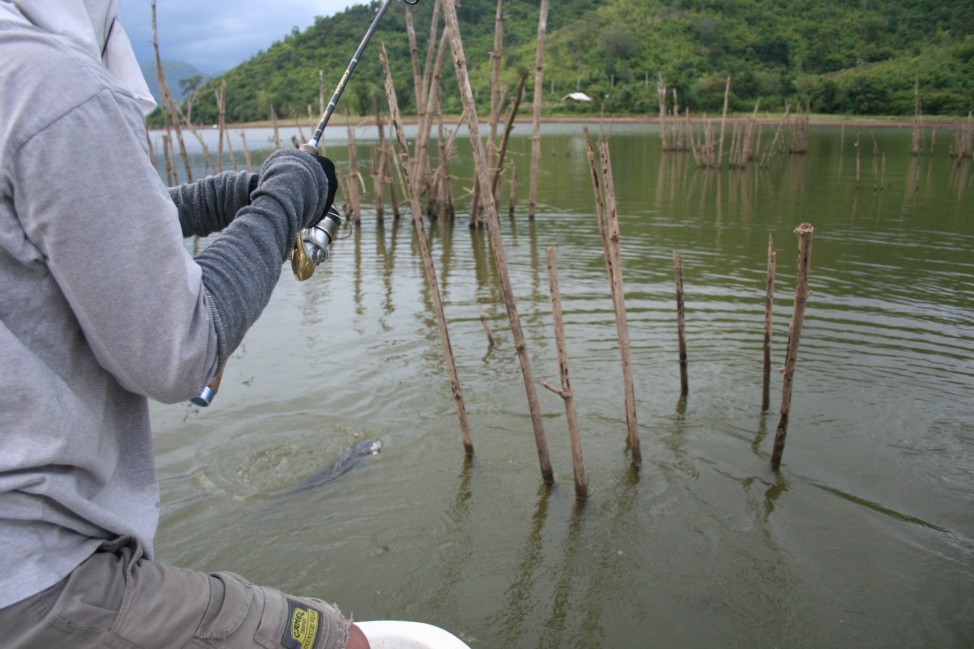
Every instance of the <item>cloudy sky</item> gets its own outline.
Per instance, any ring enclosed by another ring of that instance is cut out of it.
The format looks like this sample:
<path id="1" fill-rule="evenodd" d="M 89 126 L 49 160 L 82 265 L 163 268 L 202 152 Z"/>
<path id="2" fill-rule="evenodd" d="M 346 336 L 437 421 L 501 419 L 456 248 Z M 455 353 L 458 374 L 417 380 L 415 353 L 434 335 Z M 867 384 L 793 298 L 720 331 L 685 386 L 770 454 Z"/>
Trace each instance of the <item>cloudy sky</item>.
<path id="1" fill-rule="evenodd" d="M 368 5 L 367 0 L 157 0 L 156 9 L 160 52 L 163 59 L 185 61 L 203 72 L 211 74 L 227 70 L 283 39 L 295 27 L 302 31 L 313 24 L 316 16 L 330 16 L 354 5 Z M 120 18 L 129 36 L 140 62 L 153 62 L 150 0 L 121 0 Z"/>

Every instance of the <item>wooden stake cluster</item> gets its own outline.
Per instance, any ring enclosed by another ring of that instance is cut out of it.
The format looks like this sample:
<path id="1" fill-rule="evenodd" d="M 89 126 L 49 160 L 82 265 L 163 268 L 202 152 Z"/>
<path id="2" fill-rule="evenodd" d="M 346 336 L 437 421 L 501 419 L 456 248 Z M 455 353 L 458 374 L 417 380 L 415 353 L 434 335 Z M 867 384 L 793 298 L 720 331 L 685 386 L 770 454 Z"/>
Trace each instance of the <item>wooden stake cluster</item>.
<path id="1" fill-rule="evenodd" d="M 599 142 L 601 165 L 601 179 L 587 127 L 583 127 L 583 131 L 593 184 L 599 227 L 605 253 L 605 258 L 610 284 L 622 362 L 628 435 L 632 467 L 639 468 L 642 460 L 636 411 L 629 336 L 626 314 L 619 242 L 620 238 L 610 158 L 607 144 L 603 141 Z"/>
<path id="2" fill-rule="evenodd" d="M 760 147 L 761 130 L 758 126 L 757 117 L 760 101 L 756 101 L 754 110 L 745 125 L 742 133 L 739 127 L 735 125 L 729 156 L 728 164 L 730 168 L 745 169 L 754 158 Z"/>
<path id="3" fill-rule="evenodd" d="M 771 462 L 776 469 L 780 464 L 786 440 L 790 411 L 795 367 L 806 305 L 811 294 L 808 288 L 808 280 L 810 269 L 813 226 L 809 224 L 802 224 L 795 231 L 799 238 L 798 275 L 795 297 L 794 310 L 789 331 L 785 364 L 782 371 L 783 377 L 781 416 L 777 427 Z"/>
<path id="4" fill-rule="evenodd" d="M 796 154 L 806 154 L 808 151 L 808 140 L 807 136 L 810 114 L 810 106 L 807 102 L 804 111 L 800 102 L 796 106 L 795 118 L 791 130 L 792 139 L 789 148 L 789 153 Z"/>
<path id="5" fill-rule="evenodd" d="M 951 147 L 950 155 L 958 160 L 962 160 L 966 158 L 974 158 L 974 113 L 969 113 L 966 120 L 955 132 L 954 142 Z"/>
<path id="6" fill-rule="evenodd" d="M 667 102 L 668 89 L 660 72 L 657 89 L 659 102 L 659 116 L 662 151 L 691 151 L 690 141 L 692 130 L 690 122 L 689 109 L 687 109 L 685 119 L 680 119 L 681 114 L 679 106 L 678 93 L 676 89 L 672 88 L 673 103 L 672 110 L 668 109 Z M 672 122 L 668 119 L 671 115 L 676 121 Z"/>

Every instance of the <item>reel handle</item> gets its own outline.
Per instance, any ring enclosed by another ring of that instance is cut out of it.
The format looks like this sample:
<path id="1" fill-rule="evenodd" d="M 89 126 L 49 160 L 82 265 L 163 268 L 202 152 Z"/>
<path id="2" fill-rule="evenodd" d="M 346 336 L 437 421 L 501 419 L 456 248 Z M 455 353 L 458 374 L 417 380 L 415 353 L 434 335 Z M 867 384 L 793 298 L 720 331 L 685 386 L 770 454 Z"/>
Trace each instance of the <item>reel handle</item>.
<path id="1" fill-rule="evenodd" d="M 226 366 L 225 364 L 218 372 L 214 378 L 201 392 L 198 396 L 191 399 L 191 403 L 200 407 L 207 407 L 211 404 L 219 389 Z"/>

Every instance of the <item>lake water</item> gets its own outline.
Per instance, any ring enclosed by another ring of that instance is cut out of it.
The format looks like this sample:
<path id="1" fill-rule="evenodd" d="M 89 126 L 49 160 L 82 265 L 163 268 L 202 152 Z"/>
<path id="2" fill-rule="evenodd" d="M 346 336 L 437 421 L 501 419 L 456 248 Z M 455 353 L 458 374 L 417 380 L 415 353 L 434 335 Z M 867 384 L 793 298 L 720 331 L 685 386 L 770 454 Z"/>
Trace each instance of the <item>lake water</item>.
<path id="1" fill-rule="evenodd" d="M 152 405 L 163 499 L 157 546 L 160 559 L 201 570 L 232 570 L 257 582 L 334 601 L 355 619 L 414 619 L 444 627 L 476 647 L 972 647 L 974 639 L 974 170 L 948 158 L 949 131 L 939 131 L 933 155 L 910 156 L 910 130 L 812 126 L 807 155 L 777 154 L 763 169 L 698 171 L 689 153 L 661 153 L 658 129 L 634 123 L 605 126 L 613 163 L 643 465 L 638 475 L 630 472 L 620 357 L 581 125 L 560 123 L 544 130 L 537 218 L 526 219 L 531 127 L 519 124 L 511 146 L 521 194 L 514 218 L 507 218 L 507 188 L 502 189 L 504 246 L 535 378 L 555 383 L 559 377 L 544 251 L 556 245 L 571 375 L 591 498 L 576 505 L 562 398 L 538 387 L 556 485 L 542 484 L 523 381 L 485 231 L 466 227 L 471 162 L 462 143 L 453 167 L 458 218 L 427 225 L 476 455 L 467 463 L 409 213 L 378 223 L 367 205 L 361 225 L 344 229 L 329 261 L 307 282 L 297 283 L 286 268 L 269 306 L 229 363 L 220 393 L 211 408 Z M 811 290 L 798 357 L 787 445 L 779 471 L 771 470 L 770 457 L 781 397 L 781 376 L 774 371 L 770 412 L 761 412 L 764 288 L 769 234 L 778 250 L 773 352 L 777 368 L 783 361 L 796 281 L 797 240 L 792 230 L 801 223 L 814 224 Z M 383 451 L 332 482 L 282 498 L 274 495 L 330 464 L 350 445 L 370 437 L 383 441 Z M 672 251 L 683 255 L 690 393 L 681 405 Z M 345 128 L 331 128 L 327 153 L 346 171 Z M 360 129 L 358 158 L 367 161 L 374 134 Z M 482 309 L 498 342 L 491 348 L 480 321 Z M 252 132 L 248 144 L 266 149 L 267 132 Z M 862 152 L 857 189 L 855 137 Z"/>

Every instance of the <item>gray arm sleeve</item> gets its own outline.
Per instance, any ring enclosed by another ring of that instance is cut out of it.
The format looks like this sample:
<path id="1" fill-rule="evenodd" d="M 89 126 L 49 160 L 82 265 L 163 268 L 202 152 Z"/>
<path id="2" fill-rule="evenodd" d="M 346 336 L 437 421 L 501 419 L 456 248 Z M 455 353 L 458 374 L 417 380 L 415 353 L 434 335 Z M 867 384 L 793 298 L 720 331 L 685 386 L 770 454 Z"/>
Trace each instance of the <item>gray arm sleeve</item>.
<path id="1" fill-rule="evenodd" d="M 236 216 L 219 237 L 194 258 L 203 271 L 203 288 L 212 312 L 218 340 L 218 353 L 220 366 L 225 363 L 268 302 L 281 273 L 281 267 L 300 229 L 316 222 L 326 206 L 328 183 L 320 164 L 312 155 L 295 149 L 284 149 L 271 154 L 262 168 L 257 187 L 251 195 L 251 203 L 238 211 Z"/>
<path id="2" fill-rule="evenodd" d="M 213 176 L 209 176 L 195 182 L 169 188 L 170 196 L 177 207 L 183 237 L 198 236 L 205 237 L 212 233 L 222 231 L 234 218 L 239 210 L 250 203 L 250 195 L 256 189 L 259 176 L 246 172 L 228 171 Z"/>

